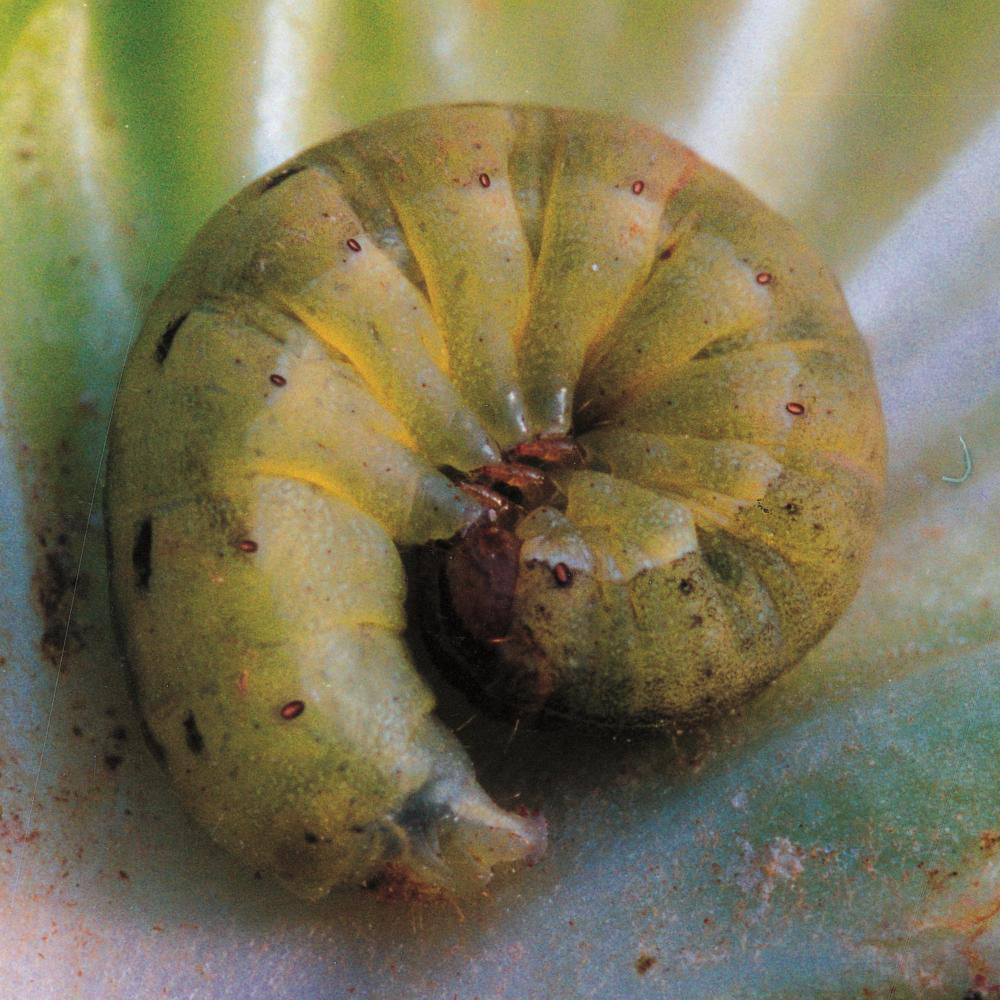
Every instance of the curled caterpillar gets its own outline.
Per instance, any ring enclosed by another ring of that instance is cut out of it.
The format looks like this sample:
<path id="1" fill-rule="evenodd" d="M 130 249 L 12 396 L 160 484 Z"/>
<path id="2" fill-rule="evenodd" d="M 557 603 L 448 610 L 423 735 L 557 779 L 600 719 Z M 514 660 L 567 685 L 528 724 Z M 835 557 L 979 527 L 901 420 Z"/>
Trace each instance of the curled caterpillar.
<path id="1" fill-rule="evenodd" d="M 712 717 L 739 703 L 796 661 L 823 636 L 853 596 L 878 517 L 885 477 L 885 432 L 868 356 L 833 277 L 790 227 L 731 179 L 656 130 L 608 115 L 531 107 L 439 106 L 394 115 L 306 151 L 243 190 L 208 222 L 151 308 L 126 366 L 113 423 L 105 496 L 113 605 L 148 739 L 190 811 L 223 844 L 306 899 L 400 870 L 418 884 L 462 889 L 482 883 L 496 864 L 539 856 L 546 840 L 542 820 L 503 811 L 479 788 L 461 745 L 433 714 L 433 696 L 414 664 L 414 643 L 423 644 L 486 703 L 521 716 L 540 712 L 624 727 Z"/>

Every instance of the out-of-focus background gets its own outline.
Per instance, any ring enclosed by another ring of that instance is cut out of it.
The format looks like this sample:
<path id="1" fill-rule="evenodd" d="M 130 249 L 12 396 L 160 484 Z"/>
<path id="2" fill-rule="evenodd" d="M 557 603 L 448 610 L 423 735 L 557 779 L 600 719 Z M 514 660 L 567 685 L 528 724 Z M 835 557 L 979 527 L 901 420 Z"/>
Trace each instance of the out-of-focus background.
<path id="1" fill-rule="evenodd" d="M 530 1000 L 545 998 L 983 998 L 1000 996 L 1000 678 L 997 601 L 1000 579 L 1000 8 L 994 0 L 538 0 L 165 0 L 159 3 L 10 0 L 0 5 L 0 996 L 27 998 L 231 997 Z M 550 103 L 625 112 L 677 135 L 789 216 L 834 265 L 873 352 L 891 439 L 890 487 L 883 533 L 854 607 L 807 661 L 744 711 L 707 731 L 628 741 L 586 734 L 516 732 L 480 719 L 463 730 L 489 790 L 545 809 L 552 830 L 549 857 L 531 871 L 498 876 L 483 895 L 459 905 L 387 903 L 355 891 L 304 905 L 238 867 L 184 817 L 140 741 L 108 623 L 98 476 L 116 380 L 143 307 L 206 215 L 254 176 L 327 134 L 407 105 L 473 99 Z M 972 452 L 972 476 L 956 485 L 964 466 L 960 435 Z"/>

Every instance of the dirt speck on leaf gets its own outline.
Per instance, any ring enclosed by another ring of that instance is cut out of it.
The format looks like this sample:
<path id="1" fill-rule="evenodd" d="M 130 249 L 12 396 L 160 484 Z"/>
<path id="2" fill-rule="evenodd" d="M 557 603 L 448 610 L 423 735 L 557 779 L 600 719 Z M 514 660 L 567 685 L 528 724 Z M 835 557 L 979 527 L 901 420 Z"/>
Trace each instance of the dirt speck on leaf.
<path id="1" fill-rule="evenodd" d="M 635 963 L 635 968 L 638 975 L 642 976 L 649 972 L 657 962 L 656 957 L 644 952 L 640 954 Z"/>

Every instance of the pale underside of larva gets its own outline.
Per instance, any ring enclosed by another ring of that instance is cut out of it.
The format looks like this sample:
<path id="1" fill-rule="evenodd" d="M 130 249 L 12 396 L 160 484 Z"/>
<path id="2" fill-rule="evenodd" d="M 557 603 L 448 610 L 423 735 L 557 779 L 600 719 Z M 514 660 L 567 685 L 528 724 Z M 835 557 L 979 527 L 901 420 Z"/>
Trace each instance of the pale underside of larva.
<path id="1" fill-rule="evenodd" d="M 656 130 L 608 115 L 535 108 L 454 105 L 399 114 L 312 148 L 246 188 L 207 224 L 152 307 L 124 372 L 113 428 L 106 493 L 113 599 L 136 696 L 151 742 L 188 807 L 219 841 L 306 898 L 377 877 L 387 864 L 424 884 L 478 885 L 496 864 L 538 855 L 545 841 L 541 821 L 504 812 L 478 787 L 462 748 L 433 714 L 433 697 L 413 662 L 417 635 L 465 671 L 492 704 L 625 726 L 713 716 L 739 703 L 801 657 L 829 628 L 853 596 L 879 513 L 884 479 L 884 431 L 868 357 L 834 280 L 788 225 L 725 175 Z M 430 598 L 418 628 L 407 622 L 407 571 Z"/>

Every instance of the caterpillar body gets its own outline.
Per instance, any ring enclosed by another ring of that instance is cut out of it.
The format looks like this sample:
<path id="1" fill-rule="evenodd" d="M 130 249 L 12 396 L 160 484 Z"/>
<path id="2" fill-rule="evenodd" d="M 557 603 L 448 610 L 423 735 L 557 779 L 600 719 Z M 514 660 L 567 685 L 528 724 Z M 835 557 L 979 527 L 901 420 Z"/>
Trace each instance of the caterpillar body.
<path id="1" fill-rule="evenodd" d="M 886 444 L 868 355 L 833 277 L 788 225 L 731 179 L 656 130 L 609 115 L 532 107 L 461 105 L 405 111 L 303 152 L 242 191 L 208 222 L 152 306 L 126 365 L 112 426 L 105 499 L 113 606 L 147 736 L 186 805 L 219 842 L 309 899 L 342 884 L 370 882 L 389 866 L 424 885 L 478 886 L 497 864 L 539 856 L 545 845 L 543 822 L 499 809 L 478 785 L 461 745 L 433 714 L 433 698 L 413 662 L 417 632 L 493 704 L 515 713 L 548 712 L 617 726 L 713 717 L 744 700 L 814 646 L 851 600 L 875 529 L 884 486 Z M 407 621 L 407 591 L 422 591 L 420 622 Z"/>

